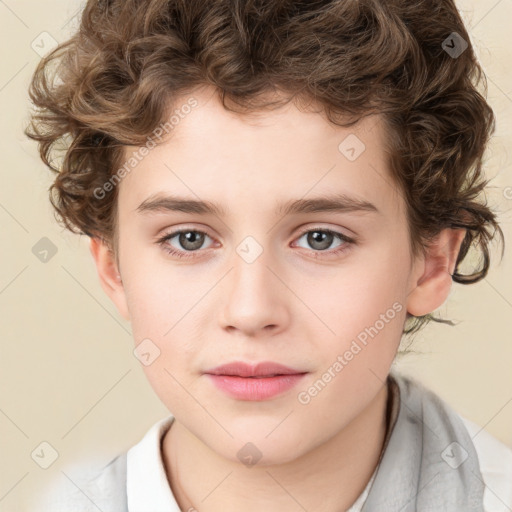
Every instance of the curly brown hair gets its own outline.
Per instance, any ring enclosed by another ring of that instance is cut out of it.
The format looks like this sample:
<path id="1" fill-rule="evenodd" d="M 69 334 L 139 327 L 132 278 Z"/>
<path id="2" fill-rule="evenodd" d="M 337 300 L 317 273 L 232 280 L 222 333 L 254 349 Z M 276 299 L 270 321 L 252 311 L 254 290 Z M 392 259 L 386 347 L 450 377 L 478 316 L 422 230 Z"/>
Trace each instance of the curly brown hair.
<path id="1" fill-rule="evenodd" d="M 495 215 L 480 197 L 487 183 L 482 173 L 483 153 L 496 124 L 493 111 L 477 88 L 482 81 L 487 88 L 484 74 L 476 58 L 469 37 L 453 0 L 153 0 L 89 0 L 84 8 L 78 31 L 38 63 L 28 93 L 36 108 L 24 133 L 38 142 L 41 159 L 56 175 L 49 194 L 58 220 L 69 230 L 104 239 L 116 254 L 116 186 L 101 199 L 93 192 L 106 183 L 123 163 L 125 145 L 143 145 L 158 126 L 164 123 L 178 98 L 200 86 L 213 85 L 225 109 L 241 113 L 276 108 L 293 98 L 318 105 L 329 121 L 341 126 L 350 126 L 366 115 L 381 114 L 385 120 L 390 172 L 405 198 L 412 251 L 417 256 L 443 227 L 467 229 L 457 260 L 453 280 L 464 285 L 484 279 L 490 266 L 489 245 L 497 232 L 505 243 Z M 458 270 L 472 245 L 484 255 L 471 275 Z M 429 315 L 415 318 L 405 333 L 415 332 L 429 320 L 452 323 Z M 60 143 L 65 155 L 59 165 L 51 161 Z M 275 91 L 287 93 L 276 100 Z"/>

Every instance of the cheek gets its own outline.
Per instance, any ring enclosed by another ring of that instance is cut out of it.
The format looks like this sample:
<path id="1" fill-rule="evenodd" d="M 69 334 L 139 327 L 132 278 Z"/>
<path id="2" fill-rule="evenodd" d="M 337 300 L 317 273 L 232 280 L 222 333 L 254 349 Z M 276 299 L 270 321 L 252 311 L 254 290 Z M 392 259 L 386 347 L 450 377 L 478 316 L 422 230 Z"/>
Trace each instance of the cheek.
<path id="1" fill-rule="evenodd" d="M 167 404 L 180 389 L 178 382 L 187 385 L 187 371 L 191 371 L 193 354 L 200 349 L 195 344 L 199 339 L 193 328 L 197 323 L 196 315 L 200 312 L 198 308 L 193 308 L 193 304 L 198 301 L 193 290 L 184 297 L 179 283 L 173 282 L 172 276 L 167 276 L 153 267 L 153 272 L 146 272 L 144 264 L 136 267 L 138 274 L 126 272 L 130 277 L 126 282 L 125 289 L 128 307 L 130 313 L 135 355 L 141 362 L 141 366 L 152 386 L 163 402 Z"/>
<path id="2" fill-rule="evenodd" d="M 166 270 L 154 265 L 148 265 L 142 260 L 132 262 L 132 265 L 125 265 L 125 273 L 127 277 L 124 284 L 127 304 L 130 313 L 132 328 L 136 342 L 141 336 L 146 337 L 155 336 L 159 338 L 169 331 L 183 314 L 184 303 L 183 298 L 183 291 L 179 282 Z"/>
<path id="3" fill-rule="evenodd" d="M 322 415 L 330 411 L 332 424 L 342 424 L 359 411 L 368 403 L 385 380 L 396 354 L 401 338 L 406 315 L 405 301 L 407 256 L 391 249 L 381 251 L 378 257 L 360 258 L 350 270 L 346 269 L 328 283 L 328 292 L 318 299 L 314 307 L 322 313 L 322 320 L 330 327 L 325 336 L 317 336 L 315 340 L 319 363 L 317 372 L 301 390 L 304 394 L 297 400 L 308 412 Z M 337 403 L 341 407 L 333 409 L 332 403 Z"/>
<path id="4" fill-rule="evenodd" d="M 155 296 L 149 297 L 147 301 L 142 301 L 144 297 L 140 296 L 134 304 L 136 308 L 140 306 L 132 321 L 132 329 L 135 345 L 134 350 L 149 383 L 163 404 L 177 416 L 195 405 L 190 394 L 197 380 L 197 364 L 194 358 L 201 351 L 200 338 L 190 327 L 195 324 L 193 310 L 184 319 L 182 314 L 183 304 L 179 309 L 177 304 L 175 314 L 169 312 L 168 302 L 157 300 L 151 307 L 151 301 Z"/>
<path id="5" fill-rule="evenodd" d="M 363 275 L 347 277 L 344 281 L 348 285 L 344 292 L 335 292 L 336 308 L 324 307 L 324 311 L 330 311 L 325 320 L 336 333 L 316 338 L 318 361 L 317 370 L 297 392 L 297 411 L 302 421 L 301 429 L 314 431 L 317 422 L 322 422 L 324 429 L 322 434 L 318 434 L 318 441 L 335 434 L 340 427 L 346 425 L 367 406 L 384 383 L 397 351 L 402 334 L 406 311 L 401 299 L 402 284 L 372 270 Z M 378 265 L 379 270 L 389 269 L 388 265 Z"/>
<path id="6" fill-rule="evenodd" d="M 327 336 L 343 346 L 372 326 L 376 326 L 385 338 L 399 338 L 405 317 L 405 296 L 407 277 L 404 271 L 407 266 L 407 259 L 389 250 L 381 252 L 378 257 L 373 254 L 363 255 L 324 280 L 322 287 L 318 287 L 308 295 L 308 290 L 303 288 L 303 292 L 310 302 L 312 310 L 316 312 L 324 324 L 329 328 L 326 332 Z"/>

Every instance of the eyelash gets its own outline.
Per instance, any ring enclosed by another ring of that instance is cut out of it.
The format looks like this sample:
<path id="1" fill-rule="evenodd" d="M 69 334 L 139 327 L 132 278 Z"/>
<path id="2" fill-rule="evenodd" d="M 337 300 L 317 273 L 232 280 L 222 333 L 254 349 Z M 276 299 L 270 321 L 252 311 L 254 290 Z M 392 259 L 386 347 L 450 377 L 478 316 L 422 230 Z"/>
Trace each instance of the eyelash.
<path id="1" fill-rule="evenodd" d="M 189 233 L 191 232 L 209 236 L 206 232 L 194 229 L 181 229 L 167 234 L 157 240 L 156 243 L 161 246 L 164 251 L 172 256 L 184 259 L 193 258 L 198 251 L 179 251 L 169 247 L 167 241 L 182 233 Z M 332 256 L 338 255 L 350 249 L 352 245 L 356 242 L 355 239 L 348 237 L 341 233 L 325 228 L 311 228 L 299 234 L 298 239 L 311 232 L 318 232 L 330 234 L 336 237 L 344 243 L 334 250 L 328 251 L 323 251 L 313 250 L 314 253 L 326 253 Z"/>

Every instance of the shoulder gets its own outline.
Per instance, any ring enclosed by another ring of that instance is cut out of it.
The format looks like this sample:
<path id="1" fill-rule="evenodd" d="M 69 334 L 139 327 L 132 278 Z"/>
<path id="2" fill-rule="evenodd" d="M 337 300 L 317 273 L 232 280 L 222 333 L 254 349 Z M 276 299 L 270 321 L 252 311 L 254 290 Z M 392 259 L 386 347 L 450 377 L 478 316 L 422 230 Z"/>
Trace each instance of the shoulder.
<path id="1" fill-rule="evenodd" d="M 104 512 L 123 512 L 127 510 L 126 503 L 126 451 L 113 459 L 108 464 L 98 469 L 86 464 L 68 466 L 41 491 L 33 508 L 34 512 L 68 512 L 72 510 L 78 512 L 96 512 L 100 510 Z"/>
<path id="2" fill-rule="evenodd" d="M 429 403 L 434 404 L 438 413 L 446 414 L 452 423 L 459 423 L 469 435 L 476 451 L 481 474 L 485 485 L 484 496 L 484 506 L 485 512 L 510 512 L 512 508 L 512 448 L 506 445 L 493 436 L 480 426 L 461 415 L 438 395 L 416 379 L 393 371 L 390 376 L 396 381 L 404 398 L 411 396 L 423 396 Z M 422 403 L 421 408 L 426 404 Z"/>
<path id="3" fill-rule="evenodd" d="M 138 442 L 103 466 L 83 461 L 68 466 L 61 471 L 42 489 L 31 507 L 32 512 L 90 512 L 128 512 L 129 492 L 132 500 L 131 505 L 142 498 L 151 500 L 163 493 L 167 504 L 172 499 L 160 457 L 160 443 L 162 436 L 174 418 L 170 415 L 154 423 Z"/>
<path id="4" fill-rule="evenodd" d="M 459 416 L 467 429 L 472 439 L 476 449 L 480 465 L 480 469 L 486 486 L 485 493 L 485 508 L 486 512 L 509 512 L 512 507 L 512 449 L 493 436 L 477 424 L 462 416 Z"/>

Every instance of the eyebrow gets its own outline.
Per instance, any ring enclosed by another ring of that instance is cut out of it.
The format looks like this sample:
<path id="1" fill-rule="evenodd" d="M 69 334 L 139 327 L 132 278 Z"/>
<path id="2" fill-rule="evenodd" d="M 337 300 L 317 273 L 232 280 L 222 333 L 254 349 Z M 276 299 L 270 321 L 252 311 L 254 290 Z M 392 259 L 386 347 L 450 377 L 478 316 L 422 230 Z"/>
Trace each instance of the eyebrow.
<path id="1" fill-rule="evenodd" d="M 292 200 L 278 206 L 275 214 L 284 216 L 303 213 L 334 212 L 344 213 L 347 212 L 369 212 L 380 213 L 377 207 L 368 201 L 344 194 L 336 194 L 338 195 L 323 196 L 310 199 L 304 199 Z M 163 195 L 159 192 L 150 196 L 146 199 L 137 207 L 136 211 L 140 213 L 161 212 L 170 212 L 176 211 L 204 215 L 213 215 L 221 217 L 226 216 L 226 210 L 220 205 L 214 202 L 184 198 L 172 195 Z"/>

